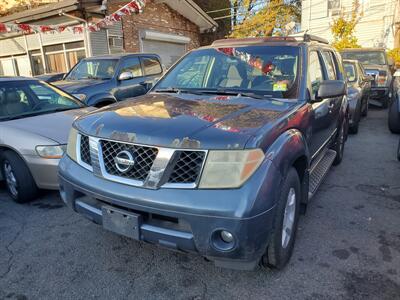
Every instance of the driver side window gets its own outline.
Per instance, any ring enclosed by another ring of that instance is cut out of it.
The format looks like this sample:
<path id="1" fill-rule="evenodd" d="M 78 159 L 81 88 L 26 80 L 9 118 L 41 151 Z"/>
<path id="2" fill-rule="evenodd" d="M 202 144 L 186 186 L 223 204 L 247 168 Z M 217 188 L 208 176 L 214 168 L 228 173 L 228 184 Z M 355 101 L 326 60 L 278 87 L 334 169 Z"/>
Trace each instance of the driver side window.
<path id="1" fill-rule="evenodd" d="M 316 51 L 311 51 L 309 56 L 308 79 L 308 83 L 310 94 L 311 100 L 315 100 L 317 95 L 320 84 L 324 79 L 323 77 L 323 73 L 321 63 L 318 52 Z"/>

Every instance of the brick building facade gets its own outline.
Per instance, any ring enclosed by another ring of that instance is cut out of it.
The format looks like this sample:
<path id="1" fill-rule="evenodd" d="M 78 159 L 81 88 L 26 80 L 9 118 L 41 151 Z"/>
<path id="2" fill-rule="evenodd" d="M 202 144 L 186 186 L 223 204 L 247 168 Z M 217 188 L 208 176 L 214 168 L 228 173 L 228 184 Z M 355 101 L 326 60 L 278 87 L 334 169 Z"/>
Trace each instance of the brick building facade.
<path id="1" fill-rule="evenodd" d="M 201 43 L 201 33 L 213 30 L 218 25 L 196 4 L 190 0 L 179 1 L 173 0 L 148 0 L 143 13 L 137 15 L 125 16 L 122 19 L 122 26 L 124 45 L 124 50 L 128 52 L 154 52 L 160 55 L 163 60 L 164 64 L 168 67 L 187 51 L 199 47 Z M 114 11 L 126 4 L 126 1 L 116 0 L 108 0 L 108 11 Z"/>

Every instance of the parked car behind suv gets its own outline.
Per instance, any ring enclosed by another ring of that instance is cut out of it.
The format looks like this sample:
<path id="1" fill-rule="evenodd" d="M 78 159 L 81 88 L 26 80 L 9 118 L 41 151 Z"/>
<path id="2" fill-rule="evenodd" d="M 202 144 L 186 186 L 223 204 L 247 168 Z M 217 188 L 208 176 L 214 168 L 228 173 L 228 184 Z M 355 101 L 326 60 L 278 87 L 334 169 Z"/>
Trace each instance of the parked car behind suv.
<path id="1" fill-rule="evenodd" d="M 357 60 L 363 65 L 367 75 L 371 75 L 374 79 L 372 82 L 371 93 L 371 100 L 376 100 L 381 104 L 384 109 L 388 107 L 393 95 L 393 78 L 392 74 L 394 70 L 394 64 L 393 60 L 389 59 L 384 48 L 364 48 L 360 49 L 356 49 L 345 49 L 340 52 L 344 60 L 345 59 Z"/>
<path id="2" fill-rule="evenodd" d="M 92 57 L 83 59 L 65 76 L 64 80 L 55 82 L 53 84 L 69 93 L 73 95 L 90 106 L 100 107 L 115 102 L 145 94 L 149 89 L 154 81 L 163 74 L 159 56 L 152 54 L 139 53 L 141 54 L 122 54 Z"/>
<path id="3" fill-rule="evenodd" d="M 26 202 L 34 199 L 37 194 L 38 188 L 47 189 L 58 189 L 57 167 L 59 161 L 65 150 L 69 131 L 74 120 L 80 116 L 93 110 L 71 96 L 54 87 L 36 79 L 19 77 L 1 77 L 0 85 L 0 180 L 4 180 L 10 196 L 17 202 Z"/>
<path id="4" fill-rule="evenodd" d="M 182 251 L 196 252 L 223 267 L 253 269 L 260 261 L 267 266 L 283 268 L 290 258 L 294 244 L 300 211 L 304 211 L 309 200 L 314 194 L 332 164 L 339 164 L 342 160 L 348 125 L 348 108 L 345 78 L 340 56 L 326 41 L 306 35 L 304 39 L 284 37 L 229 40 L 216 41 L 211 46 L 192 51 L 181 59 L 156 85 L 147 95 L 102 109 L 76 121 L 70 134 L 67 153 L 60 163 L 59 170 L 61 198 L 69 207 L 107 229 L 126 236 Z"/>
<path id="5" fill-rule="evenodd" d="M 358 61 L 354 60 L 344 60 L 343 63 L 347 78 L 348 86 L 347 95 L 349 103 L 350 113 L 350 132 L 356 134 L 358 131 L 359 125 L 361 118 L 367 116 L 368 112 L 370 94 L 372 77 L 366 74 L 362 66 Z"/>

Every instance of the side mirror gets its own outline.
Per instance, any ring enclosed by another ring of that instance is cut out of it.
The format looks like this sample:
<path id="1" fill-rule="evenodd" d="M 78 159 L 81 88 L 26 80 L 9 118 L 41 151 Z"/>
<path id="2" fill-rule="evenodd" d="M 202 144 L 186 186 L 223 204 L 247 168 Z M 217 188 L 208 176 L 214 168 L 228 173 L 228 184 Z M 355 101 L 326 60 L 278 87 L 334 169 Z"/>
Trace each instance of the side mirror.
<path id="1" fill-rule="evenodd" d="M 326 80 L 321 82 L 318 90 L 317 99 L 322 100 L 322 99 L 338 97 L 343 96 L 346 94 L 346 85 L 344 81 L 338 80 Z"/>
<path id="2" fill-rule="evenodd" d="M 133 72 L 129 72 L 129 71 L 127 72 L 123 72 L 118 76 L 118 80 L 122 81 L 127 80 L 134 78 L 133 74 L 131 73 Z"/>

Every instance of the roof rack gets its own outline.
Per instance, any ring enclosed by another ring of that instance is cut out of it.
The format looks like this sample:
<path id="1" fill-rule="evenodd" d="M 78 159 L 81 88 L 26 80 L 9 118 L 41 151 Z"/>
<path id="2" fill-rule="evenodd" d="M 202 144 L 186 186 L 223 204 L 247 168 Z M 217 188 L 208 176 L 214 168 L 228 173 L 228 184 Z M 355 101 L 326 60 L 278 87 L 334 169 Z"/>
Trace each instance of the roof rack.
<path id="1" fill-rule="evenodd" d="M 212 43 L 212 46 L 224 46 L 234 44 L 243 44 L 247 45 L 264 43 L 269 42 L 309 42 L 314 41 L 326 44 L 330 44 L 327 40 L 313 35 L 305 34 L 301 36 L 276 36 L 270 37 L 250 38 L 228 39 L 223 39 L 217 40 Z"/>
<path id="2" fill-rule="evenodd" d="M 303 37 L 303 41 L 306 42 L 316 41 L 321 43 L 328 44 L 329 44 L 329 41 L 323 38 L 313 35 L 312 35 L 305 33 Z"/>

